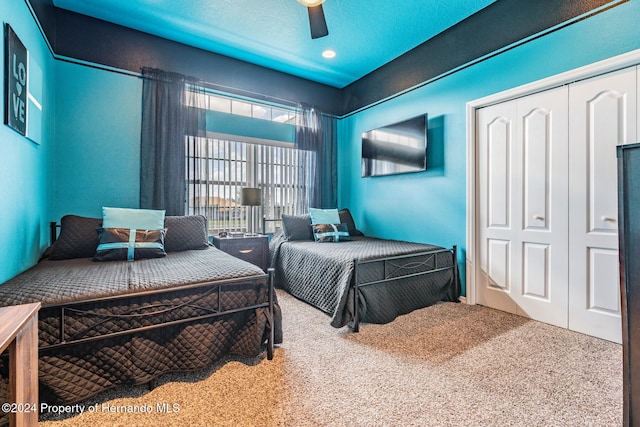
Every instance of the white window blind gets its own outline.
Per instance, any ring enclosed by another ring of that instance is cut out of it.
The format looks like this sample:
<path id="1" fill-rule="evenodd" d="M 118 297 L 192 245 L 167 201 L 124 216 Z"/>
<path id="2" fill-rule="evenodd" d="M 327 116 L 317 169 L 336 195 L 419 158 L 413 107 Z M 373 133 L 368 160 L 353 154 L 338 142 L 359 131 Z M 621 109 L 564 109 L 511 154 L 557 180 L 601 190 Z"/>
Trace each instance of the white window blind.
<path id="1" fill-rule="evenodd" d="M 190 215 L 200 214 L 207 218 L 209 235 L 224 231 L 234 231 L 247 232 L 249 215 L 253 214 L 258 231 L 265 232 L 262 228 L 262 218 L 279 219 L 281 214 L 293 214 L 307 196 L 304 168 L 313 160 L 314 153 L 295 149 L 293 144 L 270 145 L 214 138 L 188 137 L 186 143 L 186 160 L 187 188 L 186 212 Z M 250 209 L 241 205 L 240 196 L 242 187 L 259 187 L 262 191 L 262 206 Z"/>

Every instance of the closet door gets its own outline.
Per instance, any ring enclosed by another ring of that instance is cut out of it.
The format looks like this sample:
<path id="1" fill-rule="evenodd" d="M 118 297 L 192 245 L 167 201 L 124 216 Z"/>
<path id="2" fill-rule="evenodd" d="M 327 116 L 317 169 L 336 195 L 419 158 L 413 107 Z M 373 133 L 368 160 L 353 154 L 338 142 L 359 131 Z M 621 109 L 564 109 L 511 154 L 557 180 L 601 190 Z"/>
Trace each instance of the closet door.
<path id="1" fill-rule="evenodd" d="M 568 257 L 567 198 L 568 184 L 567 165 L 568 161 L 567 88 L 564 87 L 478 110 L 479 192 L 480 271 L 477 289 L 478 303 L 563 327 L 568 327 Z"/>
<path id="2" fill-rule="evenodd" d="M 520 263 L 520 271 L 515 283 L 517 290 L 514 294 L 519 314 L 547 323 L 567 328 L 568 324 L 568 205 L 567 197 L 568 189 L 568 91 L 566 86 L 522 98 L 517 102 L 518 134 L 516 174 L 520 206 L 518 222 L 520 226 L 517 240 Z"/>
<path id="3" fill-rule="evenodd" d="M 517 313 L 517 307 L 515 303 L 513 281 L 514 271 L 519 271 L 518 256 L 514 253 L 519 225 L 514 223 L 518 217 L 519 202 L 513 201 L 519 199 L 514 174 L 517 170 L 516 163 L 516 137 L 517 133 L 516 102 L 511 101 L 477 110 L 478 177 L 477 181 L 479 198 L 478 203 L 479 210 L 478 221 L 480 262 L 477 266 L 477 303 L 511 313 Z"/>
<path id="4" fill-rule="evenodd" d="M 617 169 L 616 146 L 634 141 L 636 137 L 636 68 L 630 68 L 570 85 L 569 121 L 570 125 L 569 202 L 569 240 L 570 244 L 569 295 L 569 329 L 620 343 L 621 339 L 621 327 L 617 223 Z"/>

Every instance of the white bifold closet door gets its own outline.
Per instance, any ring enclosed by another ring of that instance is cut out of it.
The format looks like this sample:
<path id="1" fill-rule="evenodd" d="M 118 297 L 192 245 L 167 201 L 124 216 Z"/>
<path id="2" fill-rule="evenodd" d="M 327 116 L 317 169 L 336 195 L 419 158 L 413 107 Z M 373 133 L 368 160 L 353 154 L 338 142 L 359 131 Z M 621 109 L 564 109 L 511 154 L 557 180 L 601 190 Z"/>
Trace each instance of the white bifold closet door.
<path id="1" fill-rule="evenodd" d="M 566 328 L 568 324 L 568 228 L 567 222 L 568 150 L 567 87 L 564 87 L 478 110 L 479 195 L 480 269 L 477 291 L 478 303 Z"/>
<path id="2" fill-rule="evenodd" d="M 621 342 L 621 325 L 617 225 L 617 169 L 616 146 L 636 141 L 638 75 L 634 67 L 477 110 L 478 174 L 477 178 L 479 251 L 480 259 L 476 289 L 478 303 L 615 342 Z"/>
<path id="3" fill-rule="evenodd" d="M 620 343 L 622 338 L 621 325 L 620 291 L 618 247 L 617 161 L 616 146 L 636 141 L 637 111 L 637 73 L 634 67 L 587 80 L 570 85 L 570 161 L 569 165 L 570 181 L 569 205 L 570 209 L 569 234 L 570 249 L 569 329 Z"/>

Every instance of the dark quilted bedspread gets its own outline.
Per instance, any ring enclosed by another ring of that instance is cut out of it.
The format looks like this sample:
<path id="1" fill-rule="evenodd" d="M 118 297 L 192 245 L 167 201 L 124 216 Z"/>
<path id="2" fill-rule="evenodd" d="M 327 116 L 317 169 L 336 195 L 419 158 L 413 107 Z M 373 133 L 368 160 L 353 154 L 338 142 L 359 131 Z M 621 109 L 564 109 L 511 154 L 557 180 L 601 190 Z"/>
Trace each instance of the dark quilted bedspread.
<path id="1" fill-rule="evenodd" d="M 271 262 L 276 270 L 276 284 L 295 296 L 318 308 L 331 316 L 331 326 L 338 328 L 344 326 L 353 319 L 353 292 L 349 292 L 355 270 L 355 261 L 373 260 L 385 257 L 444 249 L 433 245 L 364 237 L 352 237 L 352 241 L 337 243 L 319 243 L 312 241 L 285 241 L 276 235 L 271 245 Z M 360 321 L 372 323 L 388 323 L 401 314 L 445 300 L 457 301 L 460 294 L 460 285 L 452 268 L 427 275 L 413 275 L 422 271 L 449 266 L 454 262 L 449 251 L 433 256 L 426 256 L 405 261 L 400 260 L 360 265 L 358 272 L 358 284 L 404 275 L 410 276 L 393 282 L 360 287 L 359 299 Z"/>
<path id="2" fill-rule="evenodd" d="M 133 327 L 145 327 L 168 321 L 190 319 L 221 310 L 240 308 L 268 301 L 267 277 L 260 268 L 233 257 L 215 248 L 173 252 L 162 258 L 135 261 L 93 262 L 89 259 L 55 261 L 43 260 L 38 265 L 0 286 L 0 306 L 39 301 L 44 305 L 39 314 L 39 338 L 41 349 L 39 361 L 40 399 L 48 403 L 74 403 L 119 384 L 138 384 L 147 382 L 166 372 L 203 369 L 230 352 L 254 358 L 261 352 L 268 333 L 268 309 L 262 308 L 156 328 L 150 328 L 139 332 L 46 350 L 45 346 L 61 344 L 59 304 L 72 305 L 72 309 L 66 309 L 63 340 L 80 339 L 125 331 Z M 275 334 L 277 343 L 282 341 L 280 310 L 275 306 Z M 1 358 L 0 371 L 5 381 L 7 376 L 6 358 Z M 221 283 L 225 284 L 220 286 L 199 286 L 205 282 Z"/>
<path id="3" fill-rule="evenodd" d="M 0 286 L 0 306 L 14 305 L 32 302 L 41 302 L 43 306 L 91 298 L 95 298 L 204 282 L 265 274 L 260 268 L 213 248 L 202 250 L 194 250 L 168 253 L 166 257 L 133 261 L 94 262 L 89 258 L 84 258 L 55 261 L 45 259 L 32 268 L 10 280 Z"/>

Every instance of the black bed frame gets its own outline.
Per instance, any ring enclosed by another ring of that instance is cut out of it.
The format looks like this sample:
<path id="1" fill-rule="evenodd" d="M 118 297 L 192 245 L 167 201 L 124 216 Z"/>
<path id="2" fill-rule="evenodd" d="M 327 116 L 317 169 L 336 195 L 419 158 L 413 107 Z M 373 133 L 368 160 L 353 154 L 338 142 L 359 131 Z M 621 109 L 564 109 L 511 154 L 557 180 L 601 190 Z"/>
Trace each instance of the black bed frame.
<path id="1" fill-rule="evenodd" d="M 434 250 L 367 260 L 354 260 L 354 272 L 352 281 L 353 297 L 354 304 L 353 309 L 354 316 L 352 328 L 354 332 L 359 332 L 360 317 L 358 300 L 359 290 L 360 288 L 382 283 L 391 283 L 401 279 L 426 275 L 445 270 L 453 269 L 453 281 L 458 282 L 457 253 L 457 246 L 454 245 L 450 250 L 445 248 Z M 364 265 L 372 263 L 380 263 L 381 261 L 384 266 L 384 279 L 360 283 L 359 276 L 359 268 Z M 425 271 L 403 275 L 397 275 L 398 270 L 409 268 L 413 268 L 418 264 L 426 264 L 433 261 L 433 267 Z M 442 266 L 438 265 L 438 254 L 450 252 L 453 259 L 451 265 Z M 418 262 L 411 262 L 399 266 L 392 263 L 395 261 L 400 261 L 415 257 L 426 257 L 425 260 Z M 387 268 L 393 265 L 393 269 Z"/>
<path id="2" fill-rule="evenodd" d="M 252 311 L 261 308 L 268 308 L 268 320 L 269 334 L 267 338 L 267 360 L 272 360 L 274 352 L 275 329 L 274 310 L 274 292 L 273 279 L 274 273 L 273 269 L 269 269 L 268 274 L 252 276 L 249 278 L 256 279 L 266 278 L 268 285 L 268 298 L 267 302 L 235 309 L 222 310 L 220 306 L 220 295 L 224 287 L 246 281 L 248 277 L 199 283 L 180 287 L 180 291 L 198 288 L 210 288 L 206 295 L 216 292 L 218 296 L 218 307 L 197 307 L 206 310 L 208 314 L 149 325 L 126 330 L 70 340 L 65 340 L 65 319 L 69 313 L 89 314 L 98 317 L 103 317 L 105 321 L 109 318 L 141 317 L 155 315 L 189 305 L 196 305 L 203 295 L 191 301 L 172 307 L 161 306 L 155 312 L 140 314 L 132 313 L 113 315 L 108 315 L 81 310 L 76 307 L 90 303 L 123 300 L 127 298 L 174 292 L 176 288 L 163 289 L 146 291 L 68 303 L 42 305 L 41 311 L 50 310 L 60 310 L 60 327 L 59 332 L 60 342 L 56 344 L 40 346 L 39 350 L 40 354 L 77 344 L 106 339 L 118 336 L 134 334 L 145 331 L 213 318 L 244 311 Z M 57 239 L 57 230 L 60 226 L 55 222 L 50 222 L 51 243 Z M 98 327 L 101 322 L 93 326 Z M 89 332 L 88 328 L 84 333 Z"/>
<path id="3" fill-rule="evenodd" d="M 459 273 L 457 265 L 457 246 L 455 245 L 450 249 L 444 248 L 440 249 L 374 259 L 362 261 L 354 259 L 354 272 L 351 286 L 354 304 L 353 308 L 354 318 L 350 325 L 354 332 L 359 332 L 360 316 L 358 305 L 358 300 L 359 288 L 382 283 L 391 283 L 400 279 L 430 274 L 440 271 L 444 271 L 449 269 L 453 269 L 453 280 L 457 283 L 459 280 Z M 415 257 L 422 257 L 427 256 L 426 260 L 421 261 L 422 265 L 433 261 L 433 268 L 425 271 L 400 276 L 395 274 L 399 269 L 412 268 L 416 264 L 410 262 L 402 266 L 395 266 L 395 271 L 387 271 L 388 265 L 394 261 Z M 384 274 L 385 278 L 381 280 L 360 283 L 358 274 L 359 266 L 371 263 L 377 263 L 384 262 L 385 270 Z M 438 255 L 447 252 L 451 253 L 452 261 L 451 265 L 443 266 L 437 265 Z M 281 222 L 281 219 L 269 219 L 263 216 L 262 221 L 262 231 L 267 234 L 267 223 L 272 222 Z"/>

